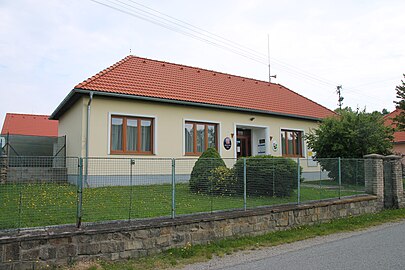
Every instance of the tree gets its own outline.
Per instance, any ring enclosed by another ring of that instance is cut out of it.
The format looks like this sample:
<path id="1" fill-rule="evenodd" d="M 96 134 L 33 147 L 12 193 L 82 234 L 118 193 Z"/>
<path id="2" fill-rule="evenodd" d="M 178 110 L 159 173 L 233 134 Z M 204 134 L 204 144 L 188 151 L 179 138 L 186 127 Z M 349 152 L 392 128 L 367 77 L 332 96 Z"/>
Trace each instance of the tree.
<path id="1" fill-rule="evenodd" d="M 379 115 L 384 116 L 390 113 L 389 112 L 386 108 L 383 108 L 381 112 L 376 110 L 376 111 L 371 112 L 374 114 L 378 114 Z"/>
<path id="2" fill-rule="evenodd" d="M 383 123 L 383 118 L 378 114 L 369 114 L 364 111 L 354 111 L 349 108 L 340 111 L 341 115 L 327 118 L 320 124 L 318 128 L 313 130 L 306 137 L 309 147 L 313 149 L 316 153 L 316 158 L 361 158 L 365 155 L 370 153 L 385 154 L 391 153 L 392 143 L 392 131 L 389 127 L 385 127 Z"/>
<path id="3" fill-rule="evenodd" d="M 380 113 L 366 113 L 365 110 L 361 111 L 354 111 L 349 108 L 340 111 L 340 115 L 338 116 L 327 118 L 319 125 L 319 127 L 306 136 L 309 147 L 313 149 L 316 153 L 316 158 L 324 170 L 328 172 L 329 177 L 336 180 L 341 176 L 342 183 L 355 184 L 364 183 L 364 164 L 361 159 L 364 155 L 373 153 L 386 155 L 391 153 L 393 135 L 391 128 L 384 126 L 382 117 Z M 339 169 L 337 157 L 346 158 L 342 161 Z"/>
<path id="4" fill-rule="evenodd" d="M 401 80 L 402 85 L 400 85 L 396 86 L 396 96 L 399 100 L 393 102 L 395 103 L 397 108 L 400 109 L 400 114 L 398 115 L 393 119 L 395 124 L 397 125 L 397 129 L 400 130 L 405 130 L 405 84 L 404 80 Z M 405 79 L 405 74 L 403 74 L 403 75 Z"/>

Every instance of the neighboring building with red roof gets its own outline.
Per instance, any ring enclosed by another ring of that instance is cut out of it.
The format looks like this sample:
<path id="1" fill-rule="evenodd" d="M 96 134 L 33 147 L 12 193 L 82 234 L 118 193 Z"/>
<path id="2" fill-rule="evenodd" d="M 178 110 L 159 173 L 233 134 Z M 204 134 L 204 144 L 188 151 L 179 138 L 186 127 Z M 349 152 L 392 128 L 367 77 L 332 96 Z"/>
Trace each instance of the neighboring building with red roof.
<path id="1" fill-rule="evenodd" d="M 63 154 L 59 149 L 64 148 L 64 138 L 58 138 L 58 120 L 49 120 L 49 116 L 45 115 L 7 113 L 3 125 L 1 132 L 2 150 L 3 153 L 9 156 L 54 156 L 58 151 L 58 154 Z"/>
<path id="2" fill-rule="evenodd" d="M 402 155 L 405 155 L 405 131 L 396 131 L 394 132 L 393 151 L 394 153 Z M 383 117 L 386 126 L 390 126 L 396 129 L 396 125 L 393 121 L 394 118 L 400 114 L 400 109 L 397 109 Z"/>
<path id="3" fill-rule="evenodd" d="M 128 56 L 110 67 L 77 85 L 73 89 L 51 115 L 51 119 L 59 120 L 59 135 L 67 135 L 67 156 L 129 157 L 128 156 L 175 157 L 198 156 L 208 147 L 216 147 L 223 158 L 267 154 L 292 157 L 306 157 L 309 152 L 304 141 L 304 136 L 311 128 L 315 128 L 323 118 L 336 115 L 333 111 L 281 85 L 204 69 L 132 56 Z"/>
<path id="4" fill-rule="evenodd" d="M 3 135 L 8 135 L 6 134 L 15 135 L 37 136 L 58 137 L 58 120 L 50 120 L 48 115 L 21 114 L 13 113 L 7 113 L 4 122 L 1 133 Z"/>

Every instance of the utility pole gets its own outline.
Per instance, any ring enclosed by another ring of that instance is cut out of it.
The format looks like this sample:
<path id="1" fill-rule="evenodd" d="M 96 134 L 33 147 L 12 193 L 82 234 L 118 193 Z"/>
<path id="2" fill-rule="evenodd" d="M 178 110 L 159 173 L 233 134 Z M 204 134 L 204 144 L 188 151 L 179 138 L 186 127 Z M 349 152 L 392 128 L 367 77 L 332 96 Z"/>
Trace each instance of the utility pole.
<path id="1" fill-rule="evenodd" d="M 338 95 L 338 104 L 340 111 L 342 108 L 343 103 L 342 101 L 344 100 L 343 96 L 341 96 L 342 85 L 341 85 L 337 86 L 336 94 L 337 93 Z"/>

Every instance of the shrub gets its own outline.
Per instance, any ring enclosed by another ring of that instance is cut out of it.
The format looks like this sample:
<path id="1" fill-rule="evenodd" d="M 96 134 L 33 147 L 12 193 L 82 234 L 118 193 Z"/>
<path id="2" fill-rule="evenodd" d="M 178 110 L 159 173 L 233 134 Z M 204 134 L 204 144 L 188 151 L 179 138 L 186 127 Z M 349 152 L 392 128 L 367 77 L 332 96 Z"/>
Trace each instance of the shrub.
<path id="1" fill-rule="evenodd" d="M 275 196 L 282 197 L 291 196 L 294 189 L 296 189 L 298 185 L 297 180 L 298 175 L 297 172 L 297 164 L 294 160 L 287 158 L 268 156 L 257 156 L 246 158 L 246 180 L 247 184 L 246 187 L 247 195 L 256 196 Z M 239 159 L 234 166 L 235 175 L 238 188 L 237 193 L 243 193 L 244 169 L 243 159 Z M 302 173 L 302 169 L 300 166 L 300 170 Z"/>
<path id="2" fill-rule="evenodd" d="M 217 195 L 231 195 L 236 194 L 237 188 L 237 183 L 236 179 L 234 175 L 233 169 L 230 169 L 224 166 L 220 166 L 216 168 L 211 170 L 211 174 L 208 178 L 209 182 L 209 190 L 210 194 Z"/>
<path id="3" fill-rule="evenodd" d="M 191 192 L 198 193 L 203 193 L 210 194 L 211 190 L 210 188 L 212 179 L 213 171 L 214 170 L 219 167 L 226 167 L 224 162 L 217 151 L 213 148 L 209 148 L 203 152 L 194 165 L 193 169 L 190 176 L 189 187 Z"/>

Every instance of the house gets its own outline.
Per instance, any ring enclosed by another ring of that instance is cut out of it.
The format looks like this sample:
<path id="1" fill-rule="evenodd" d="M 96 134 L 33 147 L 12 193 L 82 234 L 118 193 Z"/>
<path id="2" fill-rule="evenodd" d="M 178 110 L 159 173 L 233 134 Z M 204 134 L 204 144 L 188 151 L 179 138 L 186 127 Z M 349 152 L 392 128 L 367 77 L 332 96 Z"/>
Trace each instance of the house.
<path id="1" fill-rule="evenodd" d="M 166 175 L 170 173 L 162 169 L 170 166 L 150 162 L 150 158 L 197 158 L 207 147 L 215 147 L 224 159 L 235 159 L 239 157 L 257 155 L 269 155 L 302 158 L 311 157 L 311 151 L 307 148 L 304 138 L 309 130 L 316 127 L 321 119 L 334 115 L 334 112 L 281 85 L 209 70 L 133 56 L 128 56 L 74 87 L 49 118 L 59 121 L 59 136 L 66 136 L 66 146 L 67 156 L 113 158 L 136 158 L 144 159 L 144 165 L 137 165 L 137 169 L 144 166 L 143 171 L 155 175 Z M 87 166 L 89 171 L 101 171 L 95 166 L 108 167 L 99 165 L 104 161 L 100 159 Z M 186 179 L 195 160 L 184 165 L 184 175 Z M 115 168 L 105 169 L 109 174 L 116 175 L 122 173 L 117 164 Z M 308 166 L 318 166 L 314 164 Z"/>
<path id="2" fill-rule="evenodd" d="M 54 147 L 58 142 L 58 121 L 54 120 L 49 120 L 49 115 L 20 114 L 13 113 L 7 113 L 3 125 L 1 133 L 2 148 L 8 156 L 53 156 L 58 149 Z"/>
<path id="3" fill-rule="evenodd" d="M 404 156 L 405 154 L 405 131 L 395 131 L 394 134 L 393 148 L 393 152 L 398 155 Z M 393 119 L 400 113 L 400 109 L 397 108 L 397 109 L 390 113 L 385 116 L 384 117 L 384 122 L 386 126 L 391 126 L 392 128 L 396 128 L 396 124 L 394 122 L 393 124 Z"/>

